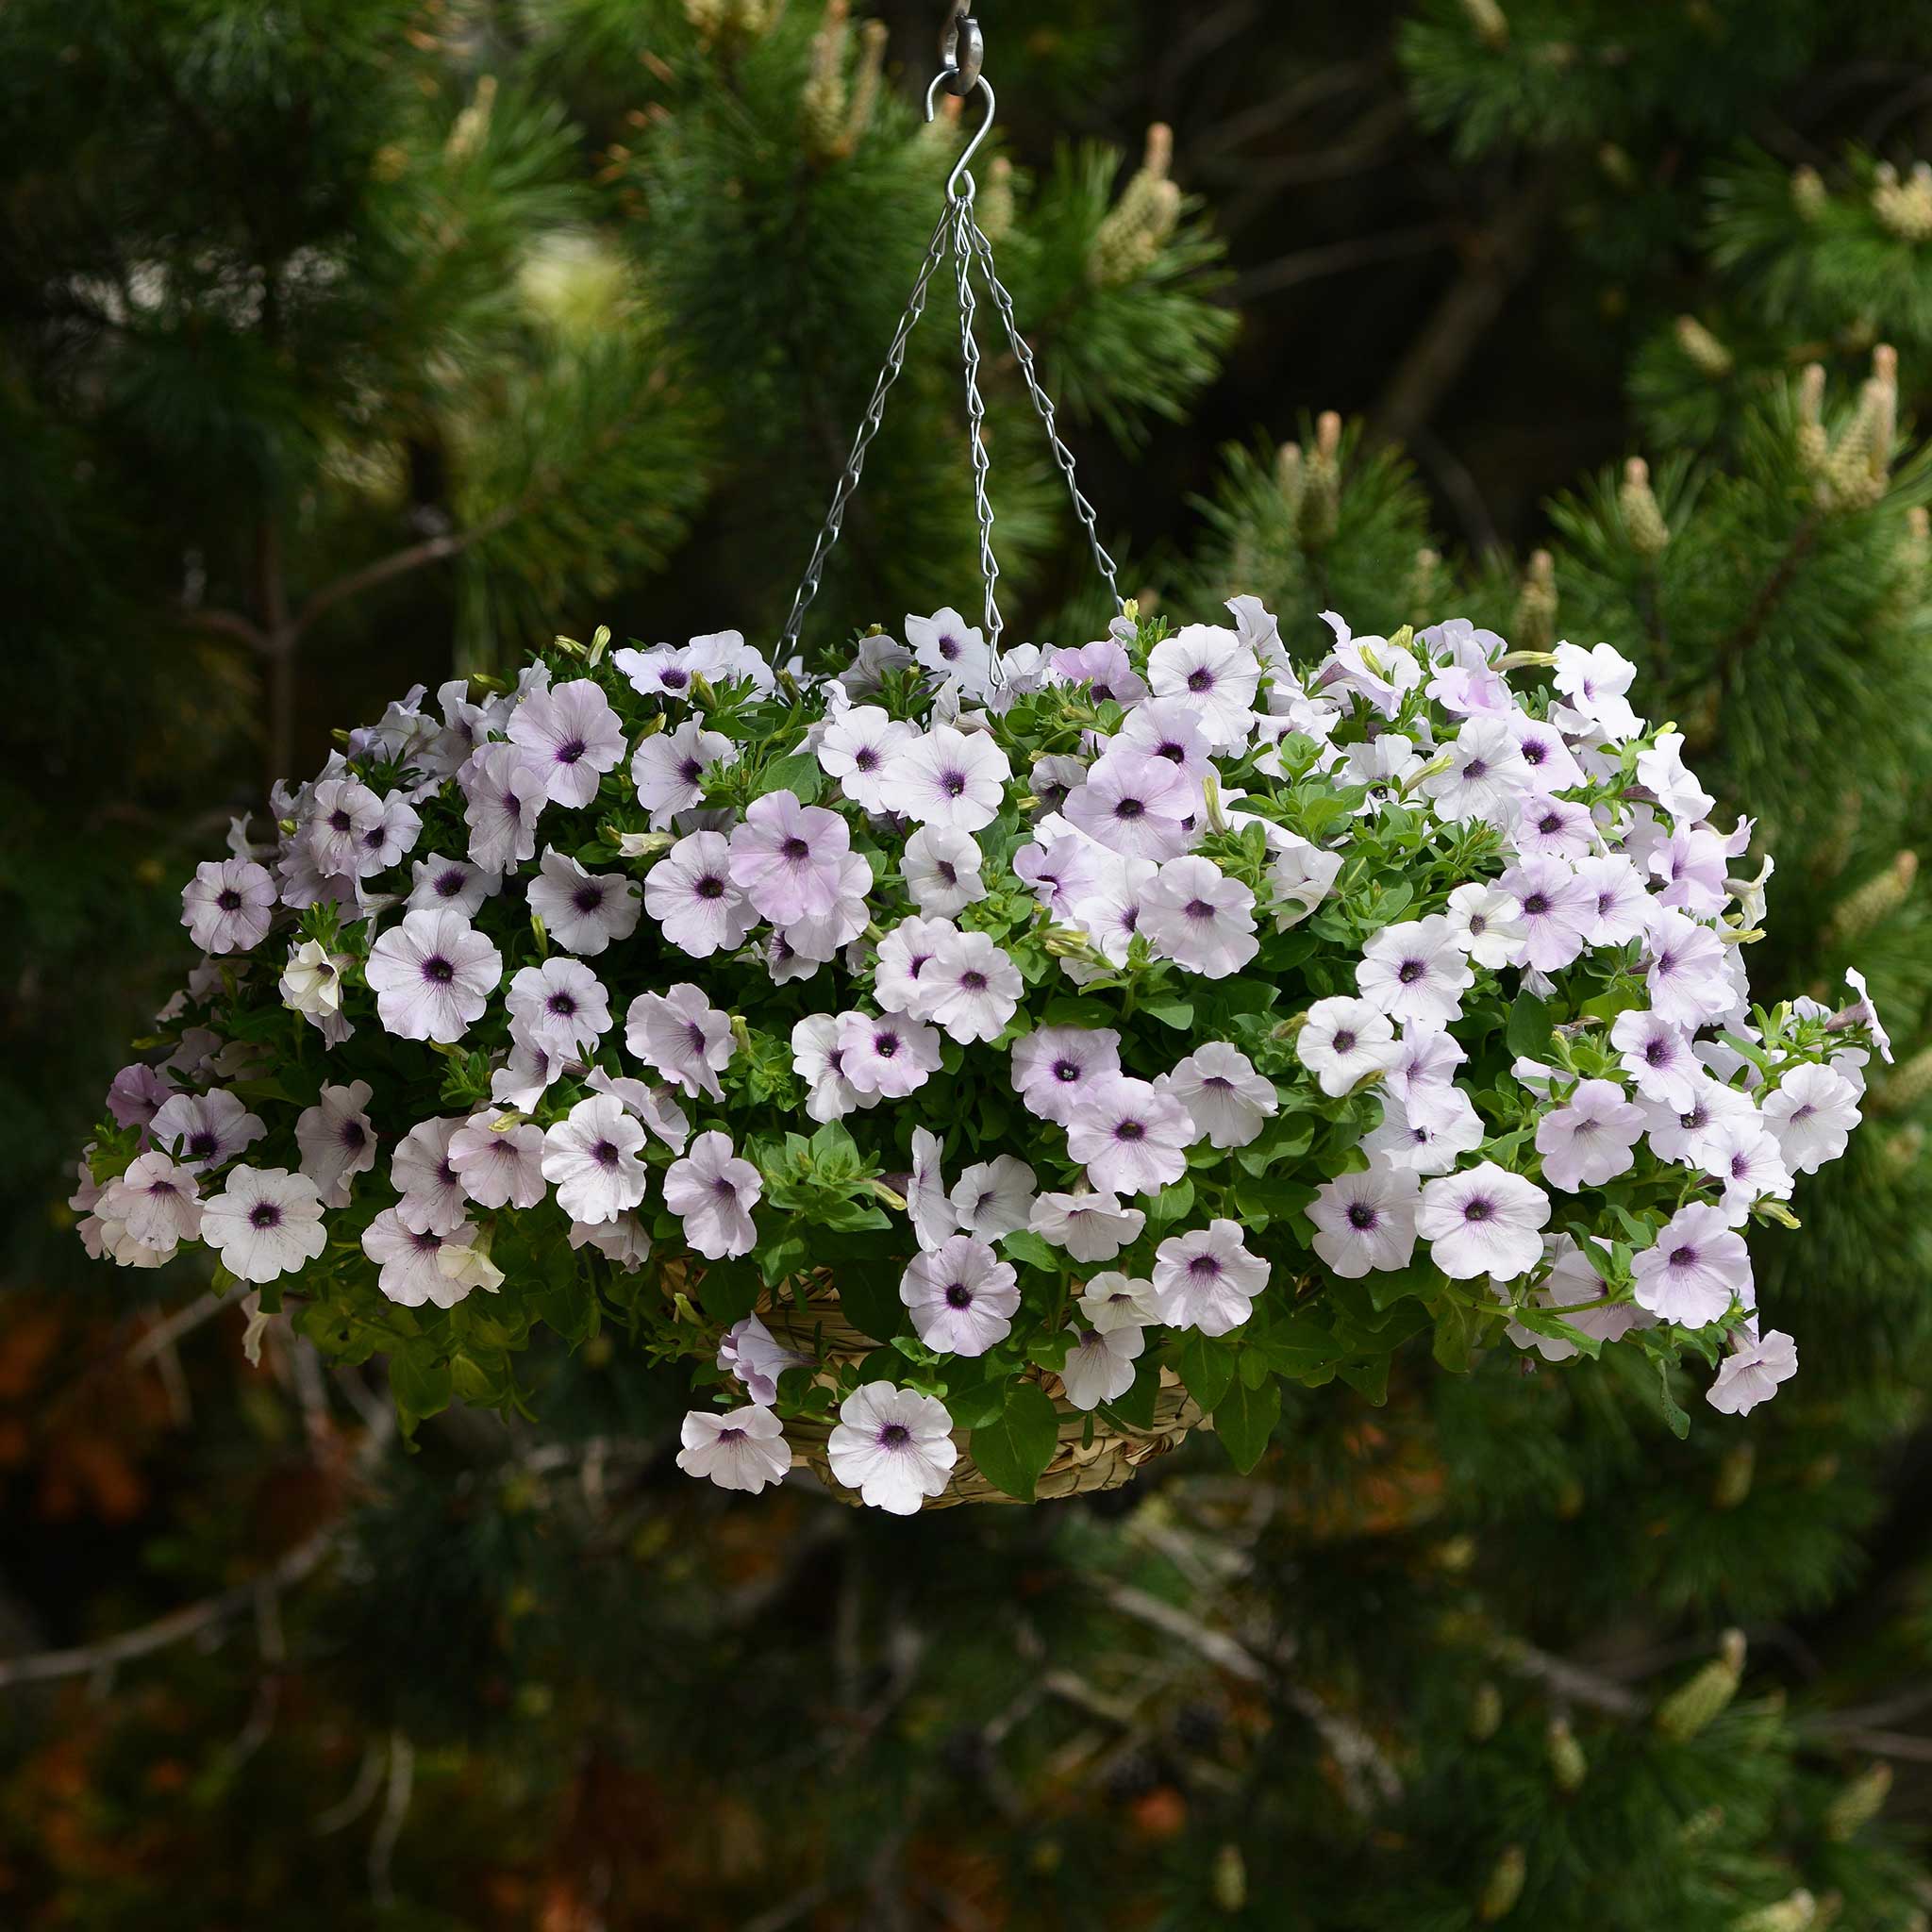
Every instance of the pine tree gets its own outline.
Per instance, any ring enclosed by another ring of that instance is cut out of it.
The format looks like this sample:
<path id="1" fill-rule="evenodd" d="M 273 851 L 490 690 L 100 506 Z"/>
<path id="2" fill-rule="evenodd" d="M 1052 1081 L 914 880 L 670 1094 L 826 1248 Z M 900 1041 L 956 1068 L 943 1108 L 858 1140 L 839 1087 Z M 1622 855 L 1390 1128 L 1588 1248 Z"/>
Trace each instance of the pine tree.
<path id="1" fill-rule="evenodd" d="M 1829 993 L 1859 963 L 1900 1045 L 1853 1157 L 1793 1200 L 1802 1226 L 1759 1270 L 1766 1308 L 1803 1310 L 1803 1376 L 1748 1421 L 1721 1420 L 1623 1350 L 1580 1375 L 1498 1349 L 1454 1374 L 1411 1343 L 1379 1406 L 1345 1384 L 1292 1393 L 1261 1469 L 1237 1481 L 1206 1441 L 1112 1498 L 890 1523 L 791 1491 L 738 1509 L 669 1467 L 681 1397 L 613 1335 L 538 1362 L 523 1424 L 458 1410 L 400 1457 L 373 1370 L 325 1380 L 281 1324 L 249 1335 L 263 1371 L 235 1369 L 241 1324 L 184 1283 L 174 1333 L 62 1332 L 29 1301 L 0 1366 L 54 1348 L 51 1399 L 0 1374 L 0 1427 L 31 1438 L 48 1508 L 131 1509 L 191 1405 L 208 1417 L 208 1462 L 149 1551 L 157 1578 L 92 1602 L 87 1625 L 31 1640 L 96 1644 L 184 1600 L 221 1643 L 37 1664 L 6 1787 L 0 1887 L 88 1924 L 1159 1925 L 1892 1932 L 1924 1926 L 1932 1884 L 1887 1813 L 1891 1753 L 1929 1661 L 1907 1445 L 1932 1353 L 1924 1308 L 1932 1010 L 1914 853 L 1927 779 L 1926 455 L 1904 425 L 1932 387 L 1924 182 L 1899 134 L 1793 160 L 1739 147 L 1847 29 L 1825 0 L 1607 9 L 1592 0 L 1424 0 L 1403 21 L 1401 86 L 1450 153 L 1567 218 L 1540 298 L 1628 346 L 1629 447 L 1552 510 L 1521 557 L 1457 554 L 1430 489 L 1374 426 L 1324 411 L 1228 454 L 1193 549 L 1138 558 L 1136 584 L 1191 616 L 1253 590 L 1304 650 L 1330 607 L 1363 633 L 1463 611 L 1528 648 L 1607 638 L 1643 661 L 1642 694 L 1778 854 L 1754 976 Z M 774 633 L 928 234 L 958 132 L 922 127 L 877 26 L 805 0 L 530 0 L 524 7 L 29 5 L 0 17 L 0 173 L 20 219 L 0 255 L 25 650 L 69 771 L 51 791 L 0 774 L 30 832 L 8 884 L 75 1046 L 38 1065 L 63 1084 L 140 969 L 98 962 L 89 888 L 162 845 L 151 824 L 97 837 L 94 801 L 130 793 L 171 824 L 237 766 L 260 681 L 274 760 L 315 730 L 319 691 L 367 716 L 411 673 L 502 660 L 551 628 Z M 1138 165 L 1098 146 L 981 169 L 980 210 L 1074 432 L 1140 447 L 1196 399 L 1230 341 L 1212 238 L 1156 128 Z M 807 644 L 972 591 L 974 552 L 951 316 L 942 291 L 918 334 Z M 1043 635 L 1077 631 L 1097 610 L 1014 372 L 992 368 L 989 414 L 1003 563 Z M 1030 150 L 1123 40 L 1077 4 L 1043 8 L 1009 118 Z M 1905 13 L 1853 29 L 1877 66 L 1926 51 Z M 131 955 L 173 909 L 137 903 L 113 937 Z M 1882 1594 L 1848 1597 L 1884 1522 Z M 69 1546 L 47 1529 L 21 1568 L 37 1584 Z"/>

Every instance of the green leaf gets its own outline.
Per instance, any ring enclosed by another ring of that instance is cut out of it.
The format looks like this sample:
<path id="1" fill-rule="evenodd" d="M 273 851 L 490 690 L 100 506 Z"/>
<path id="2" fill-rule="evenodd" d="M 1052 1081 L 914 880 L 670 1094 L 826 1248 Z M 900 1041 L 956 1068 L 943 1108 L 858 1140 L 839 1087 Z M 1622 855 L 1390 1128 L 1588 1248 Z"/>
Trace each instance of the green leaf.
<path id="1" fill-rule="evenodd" d="M 1222 1399 L 1235 1376 L 1236 1351 L 1227 1341 L 1191 1331 L 1175 1346 L 1172 1364 L 1197 1406 L 1210 1413 Z"/>
<path id="2" fill-rule="evenodd" d="M 1194 1206 L 1195 1189 L 1192 1180 L 1185 1175 L 1179 1181 L 1163 1188 L 1153 1198 L 1147 1209 L 1147 1222 L 1149 1226 L 1156 1229 L 1174 1224 L 1189 1215 Z"/>
<path id="3" fill-rule="evenodd" d="M 1654 1359 L 1657 1376 L 1657 1394 L 1662 1416 L 1675 1437 L 1681 1441 L 1688 1437 L 1690 1418 L 1676 1400 L 1672 1385 L 1672 1365 L 1668 1359 L 1658 1357 Z"/>
<path id="4" fill-rule="evenodd" d="M 390 1364 L 390 1383 L 406 1435 L 412 1432 L 417 1423 L 448 1407 L 453 1396 L 453 1378 L 449 1363 L 428 1351 L 408 1350 L 392 1355 Z"/>
<path id="5" fill-rule="evenodd" d="M 1064 1271 L 1066 1259 L 1040 1236 L 1025 1229 L 1001 1237 L 1000 1245 L 1010 1259 L 1056 1276 Z"/>
<path id="6" fill-rule="evenodd" d="M 895 1262 L 872 1259 L 855 1259 L 841 1262 L 834 1273 L 841 1307 L 851 1324 L 864 1334 L 881 1341 L 890 1341 L 899 1330 L 907 1314 L 899 1291 L 902 1271 Z"/>
<path id="7" fill-rule="evenodd" d="M 1139 1009 L 1149 1017 L 1173 1029 L 1184 1030 L 1191 1026 L 1194 1015 L 1194 1008 L 1191 1002 L 1173 999 L 1158 999 L 1143 1003 Z"/>
<path id="8" fill-rule="evenodd" d="M 750 1314 L 757 1305 L 761 1286 L 758 1269 L 742 1259 L 715 1262 L 705 1269 L 698 1293 L 707 1316 L 726 1326 Z"/>
<path id="9" fill-rule="evenodd" d="M 778 791 L 790 791 L 804 804 L 810 804 L 819 796 L 823 787 L 824 775 L 815 758 L 808 754 L 796 753 L 773 760 L 759 773 L 751 789 L 750 798 L 758 798 Z"/>
<path id="10" fill-rule="evenodd" d="M 1244 1379 L 1238 1378 L 1213 1411 L 1214 1429 L 1237 1469 L 1244 1474 L 1253 1470 L 1267 1447 L 1282 1408 L 1279 1384 L 1270 1375 L 1257 1390 L 1249 1388 Z"/>
<path id="11" fill-rule="evenodd" d="M 1380 1407 L 1387 1402 L 1391 1357 L 1379 1356 L 1365 1361 L 1341 1365 L 1337 1372 L 1342 1380 L 1360 1393 L 1374 1406 Z"/>
<path id="12" fill-rule="evenodd" d="M 1059 1416 L 1042 1389 L 1035 1382 L 1021 1380 L 1009 1384 L 1002 1412 L 996 1420 L 973 1429 L 970 1440 L 971 1454 L 983 1474 L 1000 1490 L 1023 1502 L 1033 1502 L 1038 1476 L 1051 1459 L 1058 1443 Z"/>
<path id="13" fill-rule="evenodd" d="M 975 1431 L 997 1422 L 1005 1411 L 1009 1380 L 1002 1376 L 982 1377 L 974 1381 L 957 1386 L 949 1380 L 943 1400 L 955 1426 Z"/>
<path id="14" fill-rule="evenodd" d="M 1540 1060 L 1547 1051 L 1554 1034 L 1554 1024 L 1547 1003 L 1533 993 L 1522 992 L 1510 1006 L 1506 1031 L 1507 1044 L 1513 1055 Z"/>
<path id="15" fill-rule="evenodd" d="M 1458 1298 L 1445 1296 L 1431 1306 L 1435 1325 L 1433 1347 L 1434 1359 L 1444 1369 L 1457 1374 L 1467 1374 L 1471 1370 L 1474 1352 L 1481 1332 L 1481 1322 L 1475 1311 Z"/>

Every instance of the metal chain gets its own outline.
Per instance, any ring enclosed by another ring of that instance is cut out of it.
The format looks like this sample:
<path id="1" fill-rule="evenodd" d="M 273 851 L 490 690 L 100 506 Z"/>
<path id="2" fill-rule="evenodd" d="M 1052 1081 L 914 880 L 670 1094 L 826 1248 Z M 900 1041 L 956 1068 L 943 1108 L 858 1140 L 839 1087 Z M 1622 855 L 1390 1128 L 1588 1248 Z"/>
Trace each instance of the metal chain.
<path id="1" fill-rule="evenodd" d="M 999 568 L 992 547 L 993 514 L 988 491 L 990 461 L 983 436 L 985 407 L 978 382 L 981 357 L 974 331 L 976 308 L 970 273 L 975 251 L 970 238 L 976 226 L 973 217 L 969 177 L 969 188 L 950 203 L 965 386 L 968 438 L 974 475 L 974 505 L 980 534 L 980 561 L 985 589 L 985 618 L 990 654 L 990 677 L 995 688 L 1004 683 L 999 649 L 1004 622 L 995 597 Z"/>
<path id="2" fill-rule="evenodd" d="M 958 246 L 956 211 L 950 203 L 938 222 L 906 308 L 893 338 L 805 574 L 799 585 L 779 644 L 781 654 L 790 652 L 798 641 L 806 610 L 817 594 L 824 561 L 841 535 L 844 511 L 860 480 L 868 449 L 881 425 L 887 395 L 902 371 L 910 335 L 924 310 L 930 280 L 950 245 Z"/>
<path id="3" fill-rule="evenodd" d="M 1045 428 L 1055 462 L 1064 476 L 1076 517 L 1085 531 L 1096 566 L 1106 581 L 1117 609 L 1124 608 L 1117 583 L 1117 565 L 1097 536 L 1097 512 L 1076 484 L 1074 457 L 1058 431 L 1055 406 L 1040 382 L 1031 350 L 1018 325 L 1011 296 L 997 274 L 991 242 L 977 224 L 969 207 L 965 214 L 971 241 L 1029 393 Z"/>

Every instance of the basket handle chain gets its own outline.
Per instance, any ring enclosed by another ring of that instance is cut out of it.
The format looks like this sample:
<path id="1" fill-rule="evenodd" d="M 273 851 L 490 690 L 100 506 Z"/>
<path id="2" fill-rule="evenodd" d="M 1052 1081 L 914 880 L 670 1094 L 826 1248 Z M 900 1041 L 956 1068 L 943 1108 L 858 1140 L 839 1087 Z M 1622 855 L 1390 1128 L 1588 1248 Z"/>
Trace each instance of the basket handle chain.
<path id="1" fill-rule="evenodd" d="M 974 327 L 977 309 L 972 283 L 975 267 L 992 301 L 1099 571 L 1117 608 L 1122 608 L 1115 562 L 1099 540 L 1096 511 L 1076 482 L 1074 458 L 1058 429 L 1054 404 L 1041 383 L 1033 355 L 1018 325 L 1010 293 L 996 272 L 991 241 L 976 223 L 971 159 L 990 131 L 996 105 L 993 91 L 981 71 L 984 40 L 978 24 L 964 12 L 963 0 L 953 0 L 942 38 L 942 68 L 926 90 L 925 119 L 935 119 L 937 93 L 944 87 L 963 99 L 983 92 L 988 109 L 946 182 L 946 202 L 889 349 L 779 641 L 781 657 L 797 645 L 807 609 L 816 596 L 825 561 L 841 533 L 844 515 L 860 479 L 869 447 L 880 428 L 888 394 L 903 369 L 911 332 L 924 312 L 933 275 L 949 253 L 955 264 L 966 401 L 991 682 L 996 689 L 1006 683 L 999 645 L 1005 623 L 995 595 L 999 568 L 992 545 L 993 514 L 987 489 L 990 462 L 983 433 L 985 407 L 978 381 L 981 358 Z"/>

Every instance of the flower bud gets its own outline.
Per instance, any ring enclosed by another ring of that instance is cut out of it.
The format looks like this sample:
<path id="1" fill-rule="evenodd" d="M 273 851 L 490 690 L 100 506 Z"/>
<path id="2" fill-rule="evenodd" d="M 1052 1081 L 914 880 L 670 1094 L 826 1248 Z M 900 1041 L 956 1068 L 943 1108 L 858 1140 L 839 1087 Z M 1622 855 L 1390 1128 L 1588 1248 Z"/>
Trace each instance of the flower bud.
<path id="1" fill-rule="evenodd" d="M 1880 1812 L 1890 1790 L 1893 1775 L 1890 1764 L 1879 1760 L 1850 1781 L 1829 1806 L 1824 1815 L 1825 1837 L 1837 1843 L 1851 1840 Z"/>
<path id="2" fill-rule="evenodd" d="M 1547 651 L 1555 638 L 1557 605 L 1553 556 L 1546 548 L 1533 552 L 1516 606 L 1512 628 L 1525 649 Z"/>
<path id="3" fill-rule="evenodd" d="M 1652 1722 L 1658 1732 L 1674 1742 L 1687 1742 L 1707 1728 L 1732 1702 L 1740 1684 L 1746 1647 L 1742 1632 L 1733 1629 L 1724 1633 L 1719 1655 L 1658 1707 Z"/>
<path id="4" fill-rule="evenodd" d="M 1567 1719 L 1559 1717 L 1552 1720 L 1548 1728 L 1546 1741 L 1553 1780 L 1557 1790 L 1566 1795 L 1574 1793 L 1580 1789 L 1588 1774 L 1588 1763 L 1584 1753 Z"/>
<path id="5" fill-rule="evenodd" d="M 1148 130 L 1142 165 L 1130 178 L 1119 201 L 1097 226 L 1088 252 L 1088 279 L 1099 287 L 1122 286 L 1150 268 L 1178 225 L 1182 199 L 1179 188 L 1169 177 L 1173 143 L 1172 129 L 1163 123 L 1154 123 Z"/>
<path id="6" fill-rule="evenodd" d="M 1903 906 L 1914 885 L 1918 864 L 1917 854 L 1908 848 L 1898 851 L 1890 866 L 1860 886 L 1837 905 L 1827 930 L 1827 945 L 1840 949 L 1864 937 Z"/>
<path id="7" fill-rule="evenodd" d="M 1526 1857 L 1521 1844 L 1511 1844 L 1504 1849 L 1491 1870 L 1478 1902 L 1477 1918 L 1481 1924 L 1494 1924 L 1508 1916 L 1520 1901 L 1526 1878 Z"/>
<path id="8" fill-rule="evenodd" d="M 1466 1721 L 1468 1735 L 1474 1741 L 1483 1742 L 1494 1736 L 1502 1724 L 1504 1713 L 1503 1697 L 1494 1681 L 1485 1680 L 1478 1684 L 1472 1697 Z"/>
<path id="9" fill-rule="evenodd" d="M 1735 361 L 1731 353 L 1707 326 L 1689 314 L 1677 317 L 1675 334 L 1680 348 L 1689 360 L 1705 375 L 1714 381 L 1725 378 L 1734 372 Z"/>
<path id="10" fill-rule="evenodd" d="M 1875 170 L 1870 204 L 1880 225 L 1898 239 L 1916 245 L 1932 239 L 1932 164 L 1921 159 L 1914 163 L 1908 177 L 1902 182 L 1892 165 L 1882 162 Z"/>
<path id="11" fill-rule="evenodd" d="M 1624 483 L 1619 494 L 1619 508 L 1630 546 L 1638 555 L 1648 558 L 1659 556 L 1669 543 L 1669 530 L 1650 484 L 1648 466 L 1641 458 L 1632 457 L 1625 465 Z"/>
<path id="12" fill-rule="evenodd" d="M 1491 52 L 1501 52 L 1509 42 L 1509 23 L 1497 0 L 1462 0 L 1464 11 L 1479 41 Z"/>
<path id="13" fill-rule="evenodd" d="M 1747 1498 L 1752 1488 L 1755 1471 L 1756 1445 L 1747 1441 L 1739 1443 L 1728 1451 L 1721 1462 L 1712 1491 L 1712 1503 L 1715 1507 L 1727 1510 L 1740 1507 Z"/>
<path id="14" fill-rule="evenodd" d="M 1801 1888 L 1778 1903 L 1747 1914 L 1734 1922 L 1734 1932 L 1811 1932 L 1818 1923 L 1818 1902 L 1812 1893 Z"/>
<path id="15" fill-rule="evenodd" d="M 1828 206 L 1829 195 L 1822 176 L 1815 168 L 1806 164 L 1794 169 L 1790 180 L 1790 195 L 1793 208 L 1801 219 L 1808 223 L 1814 223 L 1821 218 Z"/>
<path id="16" fill-rule="evenodd" d="M 1886 1080 L 1873 1091 L 1869 1104 L 1873 1111 L 1883 1114 L 1896 1114 L 1908 1111 L 1932 1093 L 1932 1047 L 1927 1047 L 1901 1062 Z"/>
<path id="17" fill-rule="evenodd" d="M 1217 1851 L 1212 1867 L 1210 1889 L 1214 1903 L 1221 1911 L 1231 1914 L 1243 1911 L 1248 1899 L 1247 1876 L 1244 1860 L 1239 1846 L 1231 1842 L 1223 1844 Z"/>

